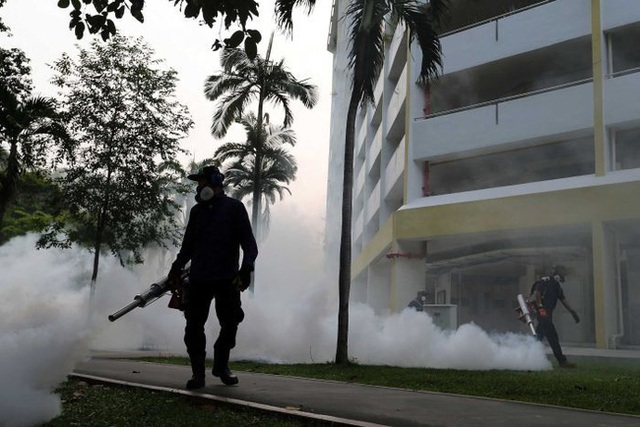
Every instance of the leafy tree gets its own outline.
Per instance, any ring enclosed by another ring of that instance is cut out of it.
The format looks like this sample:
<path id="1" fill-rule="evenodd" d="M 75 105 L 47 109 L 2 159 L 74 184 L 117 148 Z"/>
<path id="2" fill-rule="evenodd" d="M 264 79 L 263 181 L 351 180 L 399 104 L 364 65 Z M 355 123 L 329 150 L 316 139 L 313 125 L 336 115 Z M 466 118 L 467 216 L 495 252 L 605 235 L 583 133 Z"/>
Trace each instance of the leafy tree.
<path id="1" fill-rule="evenodd" d="M 260 129 L 256 115 L 249 113 L 236 121 L 244 127 L 246 134 L 246 142 L 229 142 L 222 145 L 215 151 L 214 157 L 221 165 L 226 162 L 225 175 L 225 182 L 231 186 L 230 194 L 239 199 L 253 196 L 256 185 L 256 177 L 253 171 L 257 169 L 261 172 L 258 177 L 262 210 L 259 214 L 265 227 L 268 227 L 270 211 L 269 207 L 279 200 L 283 199 L 286 193 L 292 194 L 287 186 L 294 180 L 297 170 L 297 165 L 294 157 L 286 150 L 285 145 L 295 146 L 296 140 L 295 134 L 292 129 L 263 123 Z M 256 167 L 255 161 L 259 158 L 261 162 L 260 168 Z M 262 236 L 266 235 L 266 230 L 262 230 Z"/>
<path id="2" fill-rule="evenodd" d="M 0 85 L 0 147 L 8 145 L 7 155 L 0 176 L 0 240 L 2 235 L 3 221 L 8 207 L 15 196 L 19 179 L 25 170 L 34 170 L 46 163 L 48 153 L 53 152 L 53 142 L 60 142 L 67 141 L 68 137 L 65 127 L 57 109 L 55 100 L 39 96 L 29 97 L 22 101 L 4 85 Z"/>
<path id="3" fill-rule="evenodd" d="M 0 121 L 5 124 L 0 126 L 0 199 L 0 243 L 18 235 L 40 231 L 60 212 L 56 188 L 43 168 L 49 166 L 47 160 L 55 157 L 55 149 L 63 148 L 58 144 L 51 144 L 67 141 L 68 137 L 53 99 L 30 96 L 33 89 L 30 62 L 22 50 L 15 48 L 7 49 L 0 47 Z M 12 150 L 11 141 L 17 142 Z M 4 6 L 4 0 L 0 0 L 0 7 Z M 0 24 L 0 32 L 4 28 Z"/>
<path id="4" fill-rule="evenodd" d="M 351 0 L 347 7 L 347 17 L 350 28 L 350 66 L 353 70 L 352 90 L 349 103 L 346 124 L 341 233 L 339 257 L 339 301 L 336 363 L 344 364 L 348 363 L 348 334 L 351 261 L 351 251 L 354 143 L 355 139 L 355 125 L 358 107 L 374 101 L 374 91 L 384 60 L 384 41 L 385 21 L 406 25 L 410 33 L 410 40 L 417 40 L 422 52 L 420 79 L 423 83 L 436 76 L 442 64 L 441 55 L 441 47 L 436 30 L 437 25 L 447 12 L 447 0 L 432 0 L 427 4 L 417 0 Z"/>
<path id="5" fill-rule="evenodd" d="M 64 196 L 67 210 L 66 221 L 53 224 L 41 238 L 40 247 L 56 246 L 67 247 L 75 242 L 88 247 L 94 254 L 91 292 L 93 296 L 98 273 L 100 253 L 107 248 L 122 262 L 143 262 L 141 251 L 146 244 L 156 243 L 166 248 L 168 242 L 177 243 L 174 193 L 182 191 L 179 180 L 184 174 L 175 157 L 184 151 L 178 145 L 193 124 L 186 108 L 175 99 L 176 71 L 159 68 L 162 61 L 153 58 L 154 52 L 141 40 L 115 36 L 108 43 L 92 42 L 89 49 L 79 49 L 78 60 L 74 61 L 66 53 L 54 65 L 54 84 L 60 87 L 70 128 L 75 136 L 73 145 L 63 157 L 64 167 L 58 181 Z"/>
<path id="6" fill-rule="evenodd" d="M 5 25 L 0 16 L 0 33 L 5 32 L 9 32 L 9 28 Z M 7 0 L 0 0 L 0 8 L 1 8 L 5 5 L 6 1 Z"/>
<path id="7" fill-rule="evenodd" d="M 222 73 L 208 77 L 205 83 L 205 96 L 212 101 L 219 101 L 213 116 L 212 133 L 215 137 L 220 138 L 225 136 L 231 124 L 240 118 L 251 103 L 257 103 L 256 128 L 261 130 L 264 117 L 264 106 L 266 102 L 271 102 L 284 110 L 283 128 L 291 127 L 293 116 L 290 106 L 290 99 L 300 100 L 306 108 L 313 108 L 317 101 L 317 87 L 304 80 L 297 80 L 286 68 L 283 60 L 276 62 L 270 61 L 271 43 L 270 41 L 265 59 L 258 55 L 253 61 L 241 49 L 225 49 L 221 56 Z M 254 232 L 259 235 L 258 224 L 262 191 L 261 172 L 263 151 L 261 137 L 262 133 L 257 133 L 255 153 L 252 205 L 252 221 Z"/>
<path id="8" fill-rule="evenodd" d="M 241 28 L 222 41 L 216 38 L 212 47 L 216 50 L 222 47 L 235 48 L 244 42 L 244 48 L 250 58 L 254 58 L 257 53 L 257 45 L 261 40 L 261 33 L 254 29 L 247 28 L 247 22 L 259 16 L 259 2 L 255 0 L 168 0 L 174 3 L 174 7 L 179 7 L 185 18 L 200 20 L 210 27 L 217 23 L 228 31 L 232 24 L 236 24 Z M 144 22 L 144 0 L 58 0 L 58 6 L 65 9 L 71 6 L 69 27 L 74 30 L 77 38 L 82 39 L 86 28 L 91 35 L 99 33 L 104 41 L 116 34 L 116 24 L 111 18 L 121 19 L 128 9 L 130 15 L 140 22 Z M 276 22 L 282 28 L 290 32 L 293 25 L 292 17 L 293 9 L 297 6 L 304 6 L 309 14 L 315 4 L 315 0 L 276 0 L 275 4 Z"/>
<path id="9" fill-rule="evenodd" d="M 31 71 L 30 62 L 23 51 L 17 48 L 6 49 L 0 47 L 0 86 L 15 96 L 18 101 L 24 101 L 31 93 L 33 88 L 30 75 Z M 4 111 L 4 106 L 0 103 L 0 111 Z"/>
<path id="10" fill-rule="evenodd" d="M 4 220 L 3 231 L 3 239 L 0 244 L 16 236 L 23 235 L 30 232 L 41 232 L 62 213 L 64 202 L 61 197 L 58 187 L 44 171 L 39 170 L 34 172 L 25 172 L 20 178 L 17 185 L 16 197 L 8 209 Z M 0 165 L 7 158 L 0 153 Z"/>

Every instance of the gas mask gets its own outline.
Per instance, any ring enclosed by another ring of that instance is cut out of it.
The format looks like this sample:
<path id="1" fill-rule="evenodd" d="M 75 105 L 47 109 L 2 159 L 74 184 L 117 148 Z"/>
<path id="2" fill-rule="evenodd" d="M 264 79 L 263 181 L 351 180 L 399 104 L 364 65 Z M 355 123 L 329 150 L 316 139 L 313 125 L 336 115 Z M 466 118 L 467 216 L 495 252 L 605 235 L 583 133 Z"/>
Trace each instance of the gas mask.
<path id="1" fill-rule="evenodd" d="M 215 194 L 213 189 L 211 187 L 207 186 L 198 186 L 196 190 L 197 195 L 196 196 L 196 200 L 199 201 L 203 201 L 205 202 L 211 200 Z"/>
<path id="2" fill-rule="evenodd" d="M 563 275 L 557 274 L 556 274 L 552 277 L 559 283 L 564 283 L 565 279 Z"/>

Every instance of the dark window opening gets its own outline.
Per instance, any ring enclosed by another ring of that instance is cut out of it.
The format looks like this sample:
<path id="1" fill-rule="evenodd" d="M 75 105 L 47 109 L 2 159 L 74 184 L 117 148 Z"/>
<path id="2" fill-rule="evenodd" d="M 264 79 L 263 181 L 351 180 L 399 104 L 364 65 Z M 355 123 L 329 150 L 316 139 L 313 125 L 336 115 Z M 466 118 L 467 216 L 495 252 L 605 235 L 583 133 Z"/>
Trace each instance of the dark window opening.
<path id="1" fill-rule="evenodd" d="M 439 195 L 497 187 L 521 184 L 576 176 L 587 175 L 595 173 L 593 138 L 588 137 L 530 147 L 522 149 L 436 163 L 430 163 L 429 187 L 430 195 Z"/>
<path id="2" fill-rule="evenodd" d="M 620 170 L 636 168 L 640 168 L 640 128 L 625 130 L 618 130 L 615 134 L 615 147 L 614 151 L 615 155 L 614 166 L 614 170 Z"/>

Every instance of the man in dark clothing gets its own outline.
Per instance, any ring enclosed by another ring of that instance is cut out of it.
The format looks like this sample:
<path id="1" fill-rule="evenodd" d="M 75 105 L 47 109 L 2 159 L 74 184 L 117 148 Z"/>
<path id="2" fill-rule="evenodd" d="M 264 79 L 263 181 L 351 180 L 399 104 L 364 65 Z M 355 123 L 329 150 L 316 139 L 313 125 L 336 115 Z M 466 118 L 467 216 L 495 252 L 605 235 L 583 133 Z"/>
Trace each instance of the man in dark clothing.
<path id="1" fill-rule="evenodd" d="M 536 330 L 537 338 L 541 341 L 547 338 L 554 355 L 558 362 L 560 367 L 569 368 L 575 367 L 575 364 L 569 362 L 563 353 L 559 341 L 559 337 L 553 322 L 553 312 L 559 300 L 572 315 L 576 323 L 580 323 L 580 319 L 576 311 L 572 309 L 563 292 L 561 285 L 565 280 L 566 270 L 564 266 L 557 265 L 552 268 L 552 272 L 550 276 L 544 276 L 532 286 L 532 294 L 537 307 L 537 325 Z"/>
<path id="2" fill-rule="evenodd" d="M 184 308 L 186 323 L 184 340 L 190 360 L 193 375 L 186 385 L 186 389 L 197 389 L 205 386 L 205 371 L 206 339 L 204 327 L 209 315 L 211 303 L 215 297 L 215 310 L 221 329 L 214 345 L 214 360 L 212 373 L 227 385 L 238 384 L 238 378 L 229 370 L 228 365 L 231 349 L 235 347 L 237 330 L 244 317 L 240 294 L 249 287 L 258 250 L 246 209 L 241 201 L 226 196 L 223 190 L 223 175 L 216 167 L 207 166 L 198 173 L 189 175 L 189 179 L 198 182 L 196 198 L 197 204 L 191 209 L 181 248 L 169 272 L 169 280 L 176 281 L 187 262 L 191 261 L 188 281 L 184 290 L 185 297 Z M 240 247 L 243 253 L 242 264 L 238 270 Z"/>
<path id="3" fill-rule="evenodd" d="M 418 291 L 417 294 L 416 298 L 409 303 L 407 307 L 408 307 L 420 312 L 424 311 L 424 307 L 428 304 L 429 294 L 425 291 Z"/>

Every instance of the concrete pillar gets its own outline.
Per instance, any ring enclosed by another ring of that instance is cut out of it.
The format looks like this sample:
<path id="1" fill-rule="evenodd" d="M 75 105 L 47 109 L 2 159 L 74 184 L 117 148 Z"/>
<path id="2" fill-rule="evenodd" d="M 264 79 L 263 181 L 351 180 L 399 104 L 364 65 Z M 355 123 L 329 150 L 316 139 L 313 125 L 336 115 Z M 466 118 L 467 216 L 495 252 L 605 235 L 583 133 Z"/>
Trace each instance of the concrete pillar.
<path id="1" fill-rule="evenodd" d="M 350 301 L 354 302 L 363 303 L 367 303 L 367 277 L 368 271 L 364 270 L 358 277 L 352 279 L 350 293 Z"/>
<path id="2" fill-rule="evenodd" d="M 390 311 L 390 267 L 385 259 L 371 264 L 368 268 L 368 272 L 367 303 L 374 309 L 377 314 L 388 314 Z"/>
<path id="3" fill-rule="evenodd" d="M 412 300 L 416 297 L 418 291 L 425 290 L 426 282 L 426 265 L 423 254 L 423 244 L 412 242 L 410 243 L 399 243 L 396 245 L 399 256 L 389 260 L 391 275 L 390 300 L 390 307 L 392 312 L 398 312 L 403 310 L 408 304 Z"/>
<path id="4" fill-rule="evenodd" d="M 602 176 L 606 173 L 609 163 L 609 154 L 607 136 L 605 125 L 604 108 L 604 80 L 606 72 L 607 59 L 606 45 L 602 30 L 601 5 L 601 0 L 592 0 L 592 61 L 594 101 L 594 139 L 595 161 L 595 172 L 596 176 Z"/>
<path id="5" fill-rule="evenodd" d="M 593 221 L 592 227 L 593 271 L 594 295 L 595 344 L 599 348 L 609 348 L 612 344 L 610 339 L 618 332 L 618 314 L 617 285 L 616 270 L 615 237 L 613 232 L 602 221 Z"/>

